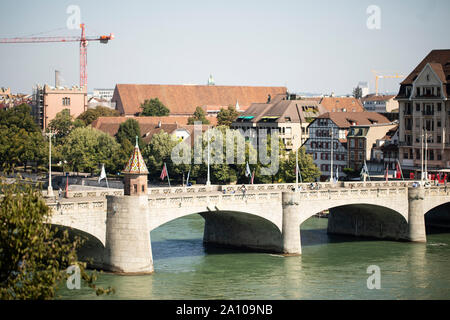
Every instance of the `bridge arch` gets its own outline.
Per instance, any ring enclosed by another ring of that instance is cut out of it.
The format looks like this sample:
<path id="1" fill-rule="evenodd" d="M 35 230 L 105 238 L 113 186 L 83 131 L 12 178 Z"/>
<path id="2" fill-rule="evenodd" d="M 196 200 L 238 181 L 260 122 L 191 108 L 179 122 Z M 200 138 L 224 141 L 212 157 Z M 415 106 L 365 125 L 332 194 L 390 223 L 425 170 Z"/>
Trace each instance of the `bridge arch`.
<path id="1" fill-rule="evenodd" d="M 209 210 L 212 208 L 183 208 L 183 210 L 172 210 L 166 213 L 166 218 L 156 223 L 151 220 L 155 220 L 150 207 L 149 218 L 150 231 L 177 219 L 191 215 L 198 214 L 205 220 L 203 235 L 203 243 L 238 248 L 252 249 L 262 251 L 277 251 L 281 250 L 282 243 L 281 228 L 281 205 L 276 215 L 272 211 L 270 215 L 263 214 L 259 211 L 251 210 L 253 208 L 244 208 L 249 210 L 243 211 L 242 205 L 239 211 L 237 208 L 228 208 L 224 207 L 219 209 Z"/>
<path id="2" fill-rule="evenodd" d="M 82 261 L 87 261 L 89 267 L 98 268 L 102 268 L 102 263 L 104 251 L 104 242 L 96 236 L 91 233 L 69 226 L 51 223 L 51 228 L 60 232 L 67 230 L 70 238 L 73 239 L 77 236 L 83 240 L 83 244 L 77 251 L 78 259 Z"/>

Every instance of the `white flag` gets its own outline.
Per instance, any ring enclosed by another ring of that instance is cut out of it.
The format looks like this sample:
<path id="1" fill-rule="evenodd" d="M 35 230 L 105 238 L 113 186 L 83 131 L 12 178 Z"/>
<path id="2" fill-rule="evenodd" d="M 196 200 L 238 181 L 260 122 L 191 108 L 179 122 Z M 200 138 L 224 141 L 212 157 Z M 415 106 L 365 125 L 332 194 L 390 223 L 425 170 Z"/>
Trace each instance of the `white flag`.
<path id="1" fill-rule="evenodd" d="M 252 174 L 249 166 L 248 161 L 246 165 L 246 169 L 245 176 L 247 177 L 251 175 Z"/>
<path id="2" fill-rule="evenodd" d="M 102 164 L 102 168 L 100 176 L 98 180 L 98 182 L 99 184 L 101 180 L 106 178 L 106 174 L 104 166 L 104 164 Z"/>

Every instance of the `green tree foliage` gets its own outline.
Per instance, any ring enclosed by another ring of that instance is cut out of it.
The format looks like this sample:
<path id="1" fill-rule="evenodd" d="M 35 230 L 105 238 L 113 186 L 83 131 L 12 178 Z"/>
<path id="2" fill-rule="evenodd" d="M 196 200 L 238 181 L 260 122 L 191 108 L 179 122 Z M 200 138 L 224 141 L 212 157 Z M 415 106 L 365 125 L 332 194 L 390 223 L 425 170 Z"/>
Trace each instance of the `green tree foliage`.
<path id="1" fill-rule="evenodd" d="M 170 110 L 157 98 L 153 98 L 155 99 L 145 100 L 141 105 L 142 111 L 140 115 L 141 116 L 167 116 L 170 114 Z"/>
<path id="2" fill-rule="evenodd" d="M 314 163 L 311 155 L 307 154 L 305 148 L 301 147 L 298 151 L 298 160 L 301 177 L 303 182 L 313 182 L 320 177 L 321 173 L 318 167 Z M 288 182 L 295 182 L 296 178 L 295 175 L 296 159 L 296 155 L 294 150 L 288 154 L 287 160 L 286 158 L 282 163 L 282 177 L 283 181 Z"/>
<path id="3" fill-rule="evenodd" d="M 116 110 L 107 107 L 101 106 L 97 106 L 97 107 L 93 109 L 89 109 L 78 116 L 77 119 L 81 120 L 86 126 L 91 124 L 94 121 L 100 117 L 109 117 L 120 116 L 120 113 Z"/>
<path id="4" fill-rule="evenodd" d="M 4 194 L 0 201 L 0 299 L 54 299 L 58 287 L 69 275 L 64 271 L 68 266 L 77 265 L 80 269 L 81 278 L 87 285 L 95 290 L 97 294 L 110 293 L 115 291 L 110 288 L 105 289 L 96 287 L 95 282 L 97 277 L 96 273 L 88 274 L 86 270 L 86 264 L 78 261 L 76 251 L 82 243 L 81 239 L 70 240 L 67 231 L 61 232 L 47 224 L 50 214 L 49 209 L 37 190 L 29 185 L 19 186 L 15 184 L 8 185 L 1 182 L 0 191 Z"/>
<path id="5" fill-rule="evenodd" d="M 357 87 L 353 89 L 353 96 L 357 99 L 363 98 L 362 97 L 362 90 L 358 85 Z"/>
<path id="6" fill-rule="evenodd" d="M 180 174 L 182 175 L 183 169 L 186 169 L 181 165 L 175 165 L 171 160 L 171 153 L 173 148 L 177 145 L 178 141 L 172 136 L 162 130 L 160 132 L 153 135 L 149 144 L 143 148 L 142 153 L 144 160 L 145 161 L 150 174 L 150 178 L 155 181 L 159 181 L 160 174 L 163 167 L 163 163 L 166 162 L 166 163 L 171 181 L 181 181 Z"/>
<path id="7" fill-rule="evenodd" d="M 70 115 L 70 109 L 65 109 L 60 112 L 56 114 L 55 118 L 49 122 L 49 130 L 56 133 L 56 142 L 60 144 L 64 142 L 64 138 L 76 127 L 84 126 L 84 123 L 81 121 L 74 121 L 73 116 Z"/>
<path id="8" fill-rule="evenodd" d="M 203 124 L 210 124 L 210 122 L 206 117 L 206 113 L 201 107 L 197 107 L 193 115 L 193 116 L 188 118 L 188 124 L 191 125 L 198 121 L 202 123 Z"/>
<path id="9" fill-rule="evenodd" d="M 226 109 L 221 108 L 221 109 L 217 115 L 218 123 L 218 125 L 223 125 L 229 127 L 230 127 L 232 123 L 236 120 L 239 115 L 239 113 L 233 105 L 231 105 Z"/>
<path id="10" fill-rule="evenodd" d="M 105 164 L 105 169 L 109 172 L 114 172 L 123 169 L 126 160 L 122 157 L 121 147 L 114 139 L 114 138 L 103 132 L 90 127 L 75 128 L 67 137 L 65 143 L 61 149 L 61 153 L 64 159 L 68 161 L 68 166 L 73 170 L 79 172 L 89 172 L 93 173 L 99 170 L 101 164 Z"/>
<path id="11" fill-rule="evenodd" d="M 0 169 L 14 172 L 15 167 L 22 164 L 26 165 L 27 161 L 31 161 L 40 164 L 47 161 L 46 146 L 45 138 L 31 116 L 31 106 L 24 104 L 5 110 L 0 110 Z"/>

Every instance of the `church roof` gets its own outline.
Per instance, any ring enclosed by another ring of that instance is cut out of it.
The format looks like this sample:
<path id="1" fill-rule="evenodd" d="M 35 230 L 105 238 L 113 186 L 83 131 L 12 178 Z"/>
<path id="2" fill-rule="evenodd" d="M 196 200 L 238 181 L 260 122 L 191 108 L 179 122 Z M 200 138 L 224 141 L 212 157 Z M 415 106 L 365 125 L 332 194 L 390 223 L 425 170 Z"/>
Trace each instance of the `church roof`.
<path id="1" fill-rule="evenodd" d="M 136 145 L 132 154 L 125 168 L 122 172 L 123 173 L 136 174 L 147 174 L 149 173 L 147 168 L 140 151 L 137 141 L 136 140 Z"/>

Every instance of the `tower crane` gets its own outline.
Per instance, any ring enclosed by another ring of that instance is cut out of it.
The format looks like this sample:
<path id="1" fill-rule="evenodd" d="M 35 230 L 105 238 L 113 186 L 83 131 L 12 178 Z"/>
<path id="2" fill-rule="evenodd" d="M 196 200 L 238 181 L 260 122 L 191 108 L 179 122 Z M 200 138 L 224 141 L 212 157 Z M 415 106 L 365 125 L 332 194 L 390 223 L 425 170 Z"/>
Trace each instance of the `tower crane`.
<path id="1" fill-rule="evenodd" d="M 81 36 L 49 37 L 27 37 L 5 38 L 0 38 L 0 44 L 21 43 L 31 43 L 54 42 L 80 42 L 80 87 L 85 87 L 87 90 L 87 46 L 89 41 L 98 41 L 105 44 L 110 40 L 114 40 L 114 34 L 110 33 L 109 35 L 93 36 L 86 36 L 85 29 L 85 23 L 80 24 L 81 32 Z"/>
<path id="2" fill-rule="evenodd" d="M 376 91 L 376 95 L 378 95 L 378 80 L 381 78 L 401 78 L 405 76 L 396 73 L 393 75 L 380 75 L 379 72 L 372 70 L 375 76 L 375 83 Z"/>

